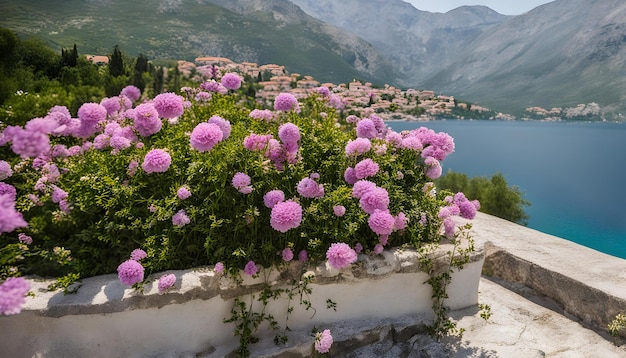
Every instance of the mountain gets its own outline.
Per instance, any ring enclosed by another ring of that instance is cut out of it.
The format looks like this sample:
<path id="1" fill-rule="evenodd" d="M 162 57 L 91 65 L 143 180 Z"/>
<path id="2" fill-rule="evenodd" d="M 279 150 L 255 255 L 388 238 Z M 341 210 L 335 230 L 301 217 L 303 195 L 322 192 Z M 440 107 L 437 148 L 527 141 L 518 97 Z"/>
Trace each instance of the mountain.
<path id="1" fill-rule="evenodd" d="M 403 76 L 400 83 L 406 86 L 422 86 L 425 81 L 452 63 L 463 50 L 468 47 L 473 40 L 496 25 L 510 18 L 483 6 L 463 6 L 444 14 L 421 11 L 401 0 L 290 0 L 312 16 L 352 32 L 368 41 L 389 59 Z"/>
<path id="2" fill-rule="evenodd" d="M 478 36 L 468 48 L 458 56 L 453 63 L 425 82 L 424 85 L 496 108 L 503 111 L 516 112 L 528 106 L 557 107 L 575 106 L 580 103 L 596 102 L 607 111 L 626 111 L 626 3 L 622 0 L 559 0 L 541 6 L 531 11 L 503 22 Z"/>
<path id="3" fill-rule="evenodd" d="M 311 75 L 322 81 L 345 82 L 358 78 L 384 83 L 393 81 L 396 77 L 392 67 L 374 47 L 359 37 L 309 16 L 288 0 L 162 0 L 140 1 L 105 0 L 36 0 L 22 1 L 0 0 L 1 15 L 0 25 L 14 31 L 23 37 L 36 35 L 58 49 L 69 48 L 76 43 L 80 53 L 109 54 L 116 44 L 125 52 L 134 55 L 142 53 L 153 59 L 180 59 L 191 60 L 200 56 L 228 57 L 237 62 L 280 63 L 291 72 Z"/>

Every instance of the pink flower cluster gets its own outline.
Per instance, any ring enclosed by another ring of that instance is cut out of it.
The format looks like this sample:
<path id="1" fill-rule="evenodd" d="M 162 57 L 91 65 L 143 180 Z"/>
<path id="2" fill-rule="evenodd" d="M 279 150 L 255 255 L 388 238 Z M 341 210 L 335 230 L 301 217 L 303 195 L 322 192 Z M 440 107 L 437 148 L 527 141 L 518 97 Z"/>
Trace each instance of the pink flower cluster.
<path id="1" fill-rule="evenodd" d="M 0 286 L 0 315 L 12 315 L 20 313 L 23 305 L 26 300 L 26 295 L 30 289 L 30 283 L 21 277 L 9 277 Z"/>
<path id="2" fill-rule="evenodd" d="M 267 109 L 263 110 L 259 109 L 255 109 L 250 112 L 249 116 L 254 119 L 265 120 L 263 121 L 269 122 L 273 120 L 274 118 L 274 113 L 270 110 Z"/>
<path id="3" fill-rule="evenodd" d="M 15 199 L 12 194 L 0 194 L 0 234 L 5 233 L 11 232 L 18 228 L 25 227 L 29 224 L 23 219 L 22 214 L 15 209 Z"/>
<path id="4" fill-rule="evenodd" d="M 242 79 L 237 74 L 230 72 L 225 74 L 224 74 L 221 79 L 221 83 L 226 89 L 231 90 L 236 90 L 240 88 L 242 83 Z"/>
<path id="5" fill-rule="evenodd" d="M 251 184 L 251 179 L 248 175 L 244 173 L 239 172 L 234 175 L 234 176 L 232 180 L 232 184 L 234 188 L 235 188 L 241 193 L 245 194 L 249 194 L 253 191 L 253 187 Z"/>
<path id="6" fill-rule="evenodd" d="M 125 285 L 131 286 L 143 281 L 144 277 L 144 269 L 142 265 L 138 262 L 134 260 L 130 259 L 120 264 L 117 269 L 118 273 L 118 277 L 121 283 Z"/>
<path id="7" fill-rule="evenodd" d="M 171 164 L 171 156 L 165 151 L 161 149 L 153 149 L 146 154 L 143 161 L 142 165 L 142 169 L 148 174 L 153 173 L 161 173 L 166 172 L 169 168 Z"/>
<path id="8" fill-rule="evenodd" d="M 157 111 L 160 117 L 169 119 L 174 118 L 181 116 L 184 112 L 184 98 L 181 96 L 170 92 L 158 94 L 153 100 L 154 107 Z"/>
<path id="9" fill-rule="evenodd" d="M 326 253 L 326 257 L 329 263 L 333 268 L 338 269 L 342 269 L 349 266 L 357 260 L 357 253 L 348 245 L 344 243 L 333 243 L 329 248 Z"/>
<path id="10" fill-rule="evenodd" d="M 159 116 L 159 114 L 153 103 L 144 103 L 137 106 L 133 111 L 134 125 L 135 130 L 143 137 L 147 137 L 154 134 L 159 132 L 162 127 L 162 122 Z"/>
<path id="11" fill-rule="evenodd" d="M 171 289 L 176 281 L 176 276 L 173 274 L 166 274 L 162 276 L 159 279 L 157 284 L 159 293 L 163 293 Z"/>
<path id="12" fill-rule="evenodd" d="M 303 178 L 297 185 L 297 191 L 302 197 L 309 198 L 322 198 L 324 195 L 324 188 L 323 184 L 319 184 L 313 179 L 313 175 L 309 176 L 311 177 Z"/>
<path id="13" fill-rule="evenodd" d="M 320 353 L 328 353 L 331 347 L 333 342 L 333 338 L 329 329 L 326 329 L 326 330 L 316 333 L 314 346 L 316 351 Z"/>
<path id="14" fill-rule="evenodd" d="M 173 225 L 178 227 L 182 227 L 190 223 L 190 219 L 187 215 L 184 209 L 182 209 L 172 216 L 172 223 Z"/>
<path id="15" fill-rule="evenodd" d="M 289 112 L 293 110 L 294 112 L 299 113 L 300 109 L 298 101 L 295 96 L 289 93 L 281 93 L 274 99 L 274 110 L 278 111 L 282 111 Z"/>
<path id="16" fill-rule="evenodd" d="M 218 143 L 224 139 L 224 134 L 222 130 L 218 124 L 212 123 L 204 122 L 197 125 L 193 130 L 191 134 L 190 141 L 193 148 L 201 152 L 209 151 Z"/>
<path id="17" fill-rule="evenodd" d="M 270 224 L 274 230 L 284 233 L 291 229 L 298 227 L 301 223 L 302 219 L 302 208 L 299 203 L 289 200 L 288 201 L 280 202 L 273 206 L 271 211 Z"/>

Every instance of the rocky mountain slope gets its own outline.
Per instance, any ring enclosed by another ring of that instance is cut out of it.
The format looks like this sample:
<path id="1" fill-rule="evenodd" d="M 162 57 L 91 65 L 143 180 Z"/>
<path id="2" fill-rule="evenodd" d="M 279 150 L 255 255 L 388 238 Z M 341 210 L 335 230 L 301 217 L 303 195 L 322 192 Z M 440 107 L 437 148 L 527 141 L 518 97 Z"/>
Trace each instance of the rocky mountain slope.
<path id="1" fill-rule="evenodd" d="M 439 90 L 470 98 L 505 111 L 517 111 L 528 106 L 557 107 L 575 106 L 579 103 L 598 102 L 605 110 L 624 111 L 626 100 L 626 3 L 621 0 L 559 0 L 544 5 L 502 23 L 477 37 L 468 49 L 459 55 L 453 64 L 447 67 L 425 82 L 424 86 L 435 86 Z"/>
<path id="2" fill-rule="evenodd" d="M 403 76 L 401 84 L 410 86 L 419 85 L 454 61 L 457 57 L 474 39 L 487 30 L 509 18 L 483 6 L 464 6 L 444 14 L 421 11 L 401 0 L 290 0 L 309 14 L 317 18 L 355 33 L 372 44 L 389 59 Z"/>

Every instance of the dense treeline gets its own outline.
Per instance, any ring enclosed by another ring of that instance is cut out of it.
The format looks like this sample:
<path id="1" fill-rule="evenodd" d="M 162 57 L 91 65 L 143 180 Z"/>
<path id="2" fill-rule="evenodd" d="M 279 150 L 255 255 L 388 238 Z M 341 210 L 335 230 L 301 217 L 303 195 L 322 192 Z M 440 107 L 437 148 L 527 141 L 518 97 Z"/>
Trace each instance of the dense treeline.
<path id="1" fill-rule="evenodd" d="M 109 65 L 96 64 L 88 61 L 85 54 L 80 54 L 75 43 L 71 48 L 55 51 L 39 38 L 19 39 L 12 30 L 0 27 L 0 122 L 6 125 L 22 124 L 32 118 L 44 116 L 53 105 L 65 105 L 74 116 L 79 108 L 85 102 L 99 102 L 104 96 L 116 96 L 124 86 L 133 84 L 148 95 L 161 93 L 168 85 L 164 77 L 164 67 L 154 65 L 142 54 L 135 58 L 126 56 L 116 45 L 109 57 Z"/>
<path id="2" fill-rule="evenodd" d="M 503 175 L 499 173 L 494 175 L 490 178 L 484 177 L 478 177 L 468 178 L 465 174 L 449 171 L 437 180 L 437 187 L 455 192 L 463 191 L 470 200 L 479 200 L 481 205 L 480 211 L 489 214 L 526 226 L 529 218 L 523 209 L 531 204 L 524 198 L 524 193 L 517 187 L 508 185 Z"/>

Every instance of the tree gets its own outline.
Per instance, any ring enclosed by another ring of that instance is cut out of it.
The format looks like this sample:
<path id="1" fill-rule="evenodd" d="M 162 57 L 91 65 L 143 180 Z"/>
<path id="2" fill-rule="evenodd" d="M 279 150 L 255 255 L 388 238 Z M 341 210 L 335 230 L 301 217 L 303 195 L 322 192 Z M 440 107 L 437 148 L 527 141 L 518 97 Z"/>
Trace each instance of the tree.
<path id="1" fill-rule="evenodd" d="M 75 43 L 72 50 L 68 50 L 62 49 L 61 56 L 61 66 L 64 67 L 76 67 L 78 59 L 78 56 L 77 47 Z"/>
<path id="2" fill-rule="evenodd" d="M 114 50 L 109 63 L 109 74 L 113 77 L 118 77 L 124 74 L 124 66 L 122 54 L 119 49 L 118 45 L 115 45 Z"/>
<path id="3" fill-rule="evenodd" d="M 135 64 L 133 75 L 132 84 L 138 88 L 143 92 L 145 88 L 146 84 L 142 74 L 146 73 L 149 69 L 149 65 L 147 57 L 141 54 L 137 58 Z"/>

